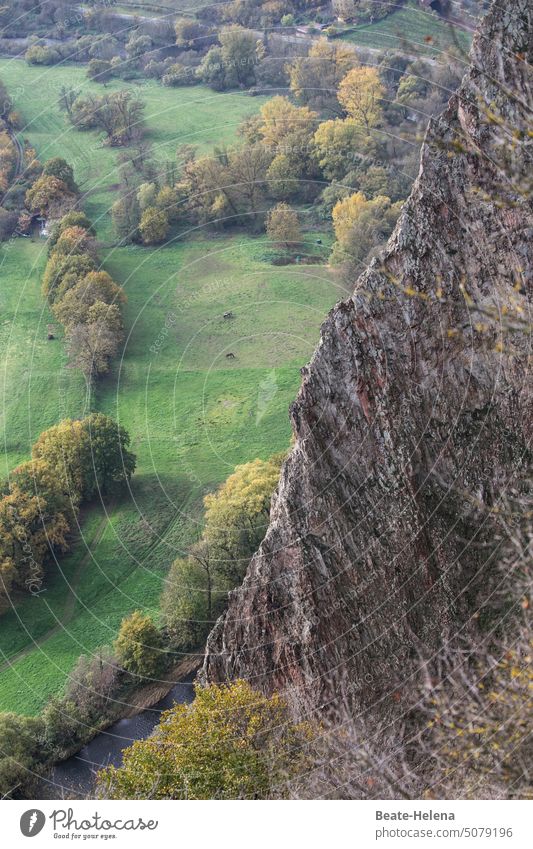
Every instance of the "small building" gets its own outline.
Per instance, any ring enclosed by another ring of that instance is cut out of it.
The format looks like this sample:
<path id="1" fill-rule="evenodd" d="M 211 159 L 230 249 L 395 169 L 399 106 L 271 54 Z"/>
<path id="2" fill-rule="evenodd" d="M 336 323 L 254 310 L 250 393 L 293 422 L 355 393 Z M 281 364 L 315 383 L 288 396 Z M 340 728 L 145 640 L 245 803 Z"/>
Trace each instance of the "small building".
<path id="1" fill-rule="evenodd" d="M 39 226 L 39 234 L 42 238 L 46 238 L 50 235 L 49 231 L 48 222 L 43 216 L 37 216 L 36 220 Z"/>

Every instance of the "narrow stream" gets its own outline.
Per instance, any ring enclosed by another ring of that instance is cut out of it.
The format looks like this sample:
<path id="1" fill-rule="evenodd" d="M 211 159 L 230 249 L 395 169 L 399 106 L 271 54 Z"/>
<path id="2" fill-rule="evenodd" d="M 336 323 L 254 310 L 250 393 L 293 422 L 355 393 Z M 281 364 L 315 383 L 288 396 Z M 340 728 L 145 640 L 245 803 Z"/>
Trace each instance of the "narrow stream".
<path id="1" fill-rule="evenodd" d="M 172 707 L 177 703 L 189 703 L 194 699 L 193 682 L 194 674 L 190 678 L 176 684 L 168 694 L 156 704 L 135 716 L 119 720 L 95 737 L 75 755 L 55 767 L 50 775 L 43 783 L 43 798 L 58 799 L 65 798 L 91 798 L 96 772 L 101 768 L 108 765 L 120 765 L 122 761 L 122 752 L 136 740 L 148 737 L 159 720 L 162 712 Z"/>

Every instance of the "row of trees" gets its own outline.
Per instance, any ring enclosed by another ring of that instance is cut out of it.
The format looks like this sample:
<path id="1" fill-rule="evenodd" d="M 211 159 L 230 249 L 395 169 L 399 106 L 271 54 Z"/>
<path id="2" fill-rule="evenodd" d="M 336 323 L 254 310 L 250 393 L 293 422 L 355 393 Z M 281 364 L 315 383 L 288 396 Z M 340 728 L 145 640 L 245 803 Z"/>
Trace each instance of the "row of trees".
<path id="1" fill-rule="evenodd" d="M 14 590 L 35 594 L 41 589 L 46 567 L 58 553 L 67 550 L 69 533 L 74 525 L 79 505 L 98 495 L 105 496 L 115 494 L 128 482 L 135 467 L 135 457 L 128 449 L 129 437 L 126 431 L 107 416 L 95 413 L 82 420 L 66 420 L 42 433 L 32 448 L 32 459 L 19 465 L 10 475 L 8 481 L 3 485 L 0 503 L 0 610 L 9 606 L 10 593 Z"/>
<path id="2" fill-rule="evenodd" d="M 126 301 L 126 296 L 121 286 L 114 282 L 110 275 L 99 267 L 94 231 L 90 222 L 82 212 L 71 211 L 61 219 L 50 238 L 49 247 L 49 257 L 43 278 L 42 289 L 56 318 L 65 328 L 72 365 L 81 369 L 89 385 L 94 380 L 108 371 L 111 361 L 118 351 L 124 336 L 124 330 L 121 310 Z"/>

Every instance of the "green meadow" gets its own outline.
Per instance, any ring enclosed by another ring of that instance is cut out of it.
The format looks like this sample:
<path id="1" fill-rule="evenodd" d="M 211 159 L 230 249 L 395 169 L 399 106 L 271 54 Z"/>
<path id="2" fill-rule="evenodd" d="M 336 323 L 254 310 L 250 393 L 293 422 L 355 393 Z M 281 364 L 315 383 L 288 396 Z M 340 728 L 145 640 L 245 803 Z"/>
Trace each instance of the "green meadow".
<path id="1" fill-rule="evenodd" d="M 414 55 L 423 54 L 437 58 L 442 53 L 454 47 L 465 53 L 470 49 L 471 33 L 458 26 L 453 26 L 429 10 L 424 10 L 417 4 L 408 3 L 405 7 L 400 8 L 385 18 L 374 23 L 351 27 L 339 37 L 358 46 L 379 50 L 389 50 Z"/>
<path id="2" fill-rule="evenodd" d="M 136 607 L 157 614 L 162 584 L 169 565 L 197 535 L 202 516 L 202 497 L 225 479 L 235 465 L 285 449 L 291 437 L 288 410 L 300 383 L 299 369 L 310 358 L 327 310 L 346 294 L 326 265 L 272 266 L 264 238 L 243 234 L 219 235 L 200 233 L 153 250 L 135 246 L 102 249 L 103 266 L 123 285 L 129 299 L 124 313 L 128 338 L 111 374 L 98 384 L 90 400 L 91 408 L 111 414 L 128 429 L 139 464 L 129 492 L 119 503 L 91 506 L 81 514 L 71 551 L 59 560 L 40 596 L 15 599 L 13 609 L 0 618 L 0 708 L 33 715 L 62 687 L 77 658 L 113 641 L 122 617 Z M 40 293 L 40 280 L 46 259 L 45 241 L 35 237 L 15 240 L 0 248 L 2 377 L 2 476 L 29 453 L 31 444 L 42 430 L 66 416 L 82 416 L 89 403 L 82 377 L 68 366 L 62 337 L 47 341 L 47 327 L 52 320 Z M 102 147 L 97 134 L 73 131 L 57 107 L 57 93 L 62 85 L 87 86 L 82 68 L 34 69 L 21 62 L 0 61 L 0 76 L 13 94 L 26 126 L 23 132 L 43 159 L 59 154 L 74 162 L 75 175 L 88 193 L 86 211 L 97 221 L 99 237 L 107 244 L 112 243 L 108 212 L 114 196 L 116 152 Z M 239 122 L 262 102 L 239 94 L 217 94 L 200 88 L 168 89 L 147 83 L 137 87 L 147 102 L 148 136 L 170 158 L 180 142 L 194 142 L 205 148 L 232 139 Z"/>

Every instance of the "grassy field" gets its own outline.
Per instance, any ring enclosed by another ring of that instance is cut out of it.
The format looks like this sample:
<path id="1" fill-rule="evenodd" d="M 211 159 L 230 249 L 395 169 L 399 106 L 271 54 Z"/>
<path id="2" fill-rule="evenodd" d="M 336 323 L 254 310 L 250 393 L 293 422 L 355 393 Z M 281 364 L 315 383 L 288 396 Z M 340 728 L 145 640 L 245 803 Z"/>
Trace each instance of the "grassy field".
<path id="1" fill-rule="evenodd" d="M 27 65 L 24 61 L 13 59 L 0 59 L 0 77 L 13 95 L 17 110 L 22 114 L 23 126 L 19 135 L 29 139 L 43 161 L 60 154 L 72 165 L 79 187 L 88 194 L 83 204 L 87 213 L 97 225 L 100 237 L 107 240 L 112 238 L 109 210 L 115 199 L 117 150 L 102 145 L 103 134 L 95 132 L 80 132 L 72 128 L 66 115 L 58 107 L 59 92 L 63 86 L 71 87 L 82 93 L 92 92 L 102 94 L 103 87 L 87 79 L 85 67 L 66 65 L 45 68 Z M 113 81 L 107 85 L 106 91 L 129 88 L 146 102 L 145 115 L 149 136 L 158 160 L 175 160 L 177 146 L 185 143 L 197 145 L 200 150 L 235 140 L 236 127 L 249 115 L 257 111 L 266 98 L 252 98 L 245 94 L 235 92 L 220 94 L 204 87 L 167 88 L 156 82 L 147 80 L 138 82 Z"/>
<path id="2" fill-rule="evenodd" d="M 459 46 L 461 50 L 468 51 L 472 34 L 458 27 L 451 27 L 447 22 L 430 11 L 426 11 L 419 6 L 408 5 L 374 24 L 364 25 L 351 29 L 340 37 L 361 47 L 383 50 L 391 50 L 414 55 L 421 53 L 436 57 L 452 47 Z"/>
<path id="3" fill-rule="evenodd" d="M 82 514 L 75 543 L 40 596 L 23 599 L 0 620 L 0 709 L 36 714 L 51 695 L 59 692 L 77 657 L 113 640 L 122 616 L 138 607 L 156 614 L 162 583 L 169 564 L 196 534 L 202 511 L 202 496 L 226 478 L 237 464 L 287 448 L 290 434 L 288 407 L 300 383 L 299 368 L 309 359 L 328 308 L 345 294 L 325 266 L 273 266 L 267 259 L 267 245 L 262 237 L 198 235 L 193 241 L 178 241 L 155 250 L 132 246 L 103 250 L 104 265 L 125 288 L 128 298 L 125 316 L 128 338 L 113 373 L 98 386 L 91 405 L 116 417 L 129 430 L 139 463 L 129 495 L 116 505 L 94 505 Z M 46 257 L 42 240 L 19 238 L 0 249 L 2 322 L 2 353 L 8 361 L 2 376 L 3 473 L 28 454 L 30 445 L 41 430 L 67 415 L 83 415 L 86 403 L 83 380 L 66 365 L 63 340 L 46 341 L 46 330 L 50 317 L 40 295 L 40 280 Z M 87 210 L 99 219 L 99 236 L 108 234 L 107 208 L 113 197 L 113 152 L 96 144 L 94 134 L 77 134 L 34 88 L 39 73 L 55 93 L 62 84 L 83 79 L 79 69 L 64 68 L 43 72 L 20 63 L 0 63 L 0 75 L 12 91 L 20 86 L 16 101 L 28 125 L 25 133 L 43 158 L 60 153 L 70 160 L 79 152 L 75 176 L 94 190 Z M 169 151 L 193 132 L 203 148 L 232 135 L 236 124 L 260 102 L 236 95 L 217 95 L 200 89 L 168 90 L 150 86 L 150 135 Z M 224 320 L 222 314 L 231 309 L 235 319 Z"/>

